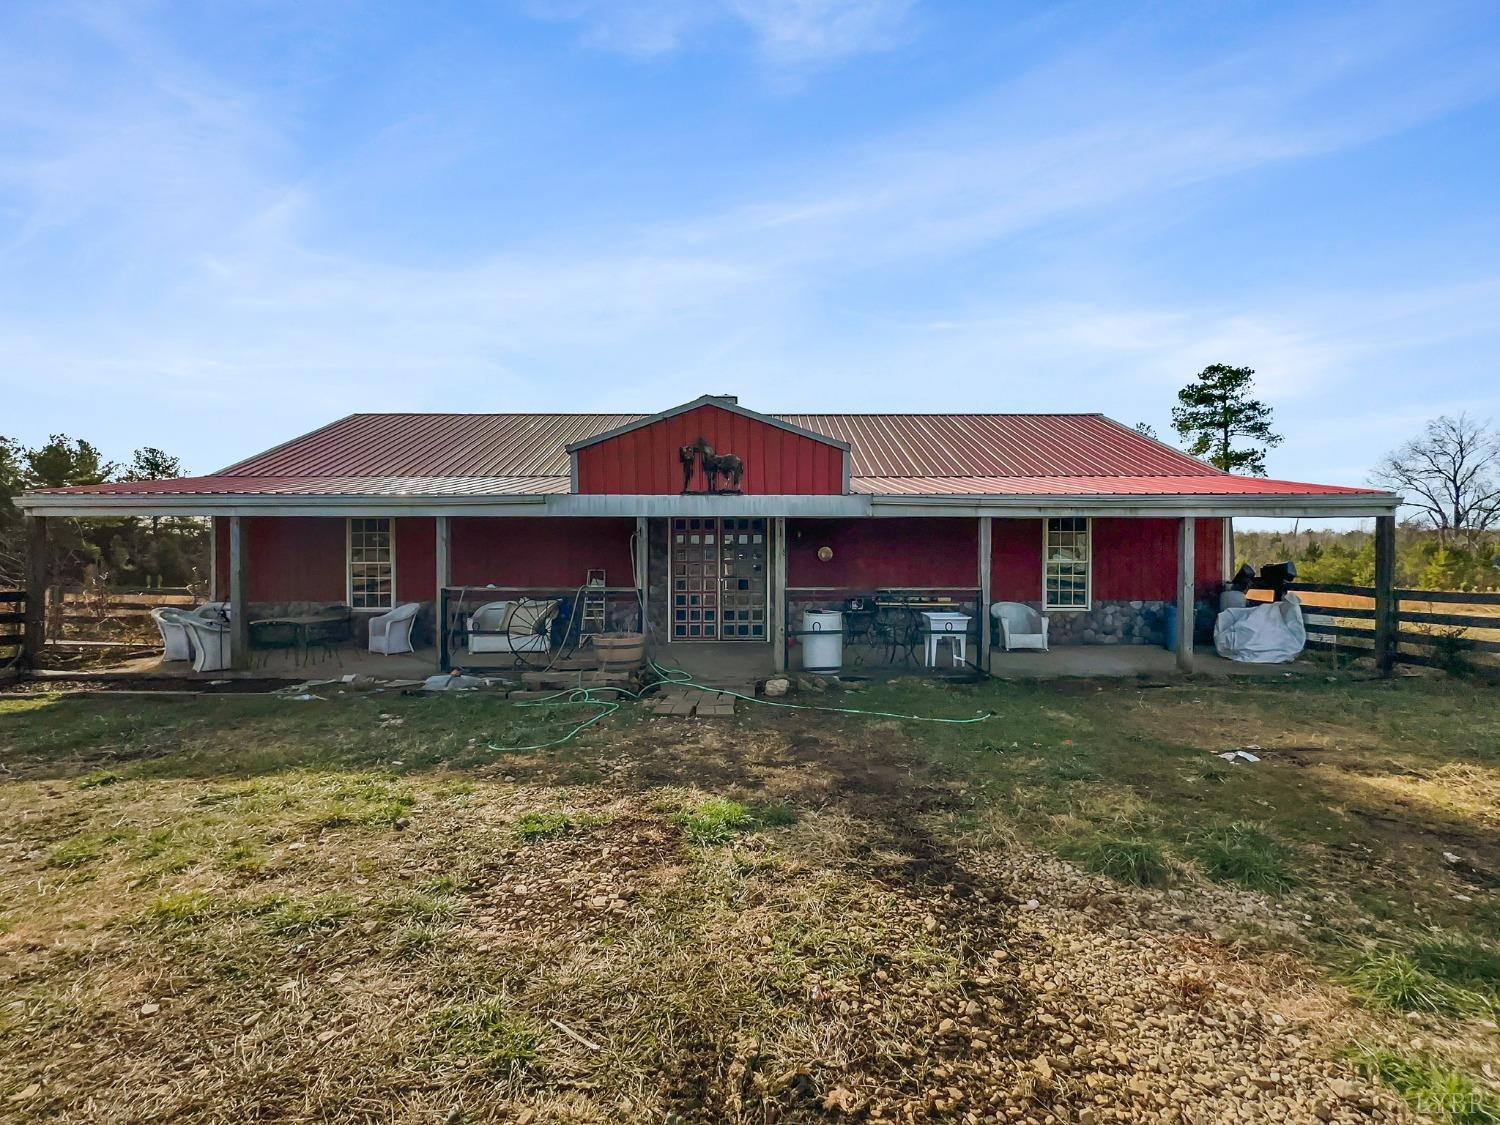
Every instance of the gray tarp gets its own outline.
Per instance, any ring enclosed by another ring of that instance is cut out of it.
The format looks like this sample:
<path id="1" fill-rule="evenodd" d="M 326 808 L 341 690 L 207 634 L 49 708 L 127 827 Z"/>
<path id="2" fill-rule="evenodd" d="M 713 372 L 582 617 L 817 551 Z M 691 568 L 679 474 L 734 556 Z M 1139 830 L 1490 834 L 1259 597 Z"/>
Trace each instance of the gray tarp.
<path id="1" fill-rule="evenodd" d="M 1289 594 L 1282 601 L 1241 608 L 1226 609 L 1217 614 L 1214 630 L 1215 648 L 1220 655 L 1235 661 L 1254 663 L 1281 663 L 1293 661 L 1303 650 L 1306 640 L 1300 602 L 1295 595 Z"/>

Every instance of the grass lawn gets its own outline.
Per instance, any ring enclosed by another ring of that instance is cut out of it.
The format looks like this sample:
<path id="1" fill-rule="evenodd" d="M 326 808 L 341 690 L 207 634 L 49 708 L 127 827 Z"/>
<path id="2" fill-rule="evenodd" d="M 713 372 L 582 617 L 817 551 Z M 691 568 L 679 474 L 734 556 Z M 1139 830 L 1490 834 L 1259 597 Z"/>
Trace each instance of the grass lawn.
<path id="1" fill-rule="evenodd" d="M 659 720 L 629 706 L 560 748 L 506 752 L 558 736 L 590 711 L 475 698 L 353 695 L 323 701 L 0 695 L 0 1120 L 711 1121 L 1401 1120 L 1414 1109 L 1440 1121 L 1500 1122 L 1500 691 L 1444 678 L 1371 682 L 1335 677 L 1249 683 L 892 684 L 798 698 L 798 702 L 957 718 L 993 711 L 987 722 L 955 725 L 746 706 L 731 720 Z M 1253 746 L 1260 762 L 1229 764 L 1210 752 Z"/>

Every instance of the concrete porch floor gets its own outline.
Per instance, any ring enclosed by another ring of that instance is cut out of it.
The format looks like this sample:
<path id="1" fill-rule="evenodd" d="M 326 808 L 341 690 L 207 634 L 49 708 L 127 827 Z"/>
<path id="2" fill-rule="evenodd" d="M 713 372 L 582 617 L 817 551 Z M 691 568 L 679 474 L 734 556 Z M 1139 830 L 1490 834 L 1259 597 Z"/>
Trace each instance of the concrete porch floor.
<path id="1" fill-rule="evenodd" d="M 195 673 L 190 663 L 183 661 L 166 661 L 156 656 L 121 662 L 91 670 L 96 672 L 119 675 L 210 680 L 237 679 L 284 679 L 289 681 L 329 679 L 351 674 L 369 675 L 386 679 L 424 679 L 437 671 L 437 654 L 435 649 L 423 649 L 413 653 L 385 656 L 346 646 L 335 650 L 333 657 L 314 652 L 308 660 L 298 663 L 294 653 L 286 651 L 257 652 L 251 668 L 244 671 L 229 670 Z"/>

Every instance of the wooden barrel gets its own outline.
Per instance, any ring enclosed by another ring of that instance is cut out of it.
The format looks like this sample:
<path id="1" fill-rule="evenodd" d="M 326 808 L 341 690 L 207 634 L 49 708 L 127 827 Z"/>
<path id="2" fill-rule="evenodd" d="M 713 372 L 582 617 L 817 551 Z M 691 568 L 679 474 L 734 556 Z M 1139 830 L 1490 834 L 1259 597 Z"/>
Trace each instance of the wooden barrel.
<path id="1" fill-rule="evenodd" d="M 637 632 L 598 633 L 592 637 L 591 642 L 598 657 L 601 668 L 639 668 L 645 663 L 645 635 Z"/>

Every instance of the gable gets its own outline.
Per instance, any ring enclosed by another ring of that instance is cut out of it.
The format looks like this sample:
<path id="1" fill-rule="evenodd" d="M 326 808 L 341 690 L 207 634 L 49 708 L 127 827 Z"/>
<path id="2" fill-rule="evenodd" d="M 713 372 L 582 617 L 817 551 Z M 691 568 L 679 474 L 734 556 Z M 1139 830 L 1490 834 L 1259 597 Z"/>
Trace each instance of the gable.
<path id="1" fill-rule="evenodd" d="M 840 495 L 846 493 L 847 448 L 840 442 L 728 404 L 701 400 L 696 404 L 647 419 L 573 447 L 574 491 L 581 494 L 644 495 L 675 495 L 684 491 L 680 449 L 704 439 L 718 455 L 732 454 L 740 458 L 745 469 L 740 491 L 748 495 Z M 688 490 L 703 491 L 708 486 L 700 467 L 696 467 Z"/>

